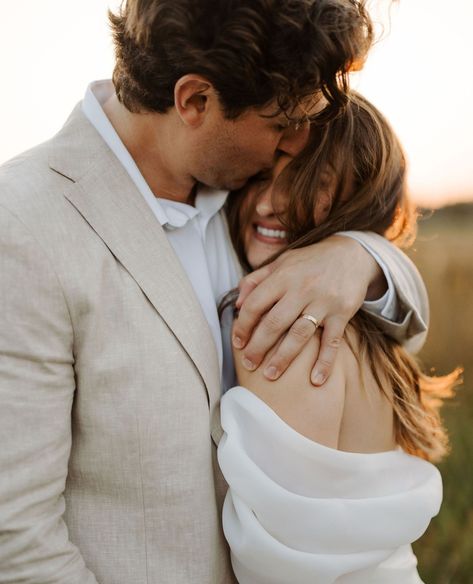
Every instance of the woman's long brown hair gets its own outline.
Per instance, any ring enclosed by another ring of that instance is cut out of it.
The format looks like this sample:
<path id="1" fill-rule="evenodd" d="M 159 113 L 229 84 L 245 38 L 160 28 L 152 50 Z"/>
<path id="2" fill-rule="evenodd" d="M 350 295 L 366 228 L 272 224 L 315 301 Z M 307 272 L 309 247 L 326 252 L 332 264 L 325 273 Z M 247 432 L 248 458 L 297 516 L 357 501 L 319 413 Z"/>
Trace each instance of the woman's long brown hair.
<path id="1" fill-rule="evenodd" d="M 292 160 L 277 179 L 273 192 L 273 207 L 284 209 L 279 218 L 288 232 L 288 245 L 266 260 L 263 265 L 273 261 L 286 251 L 311 245 L 340 231 L 352 230 L 377 232 L 403 248 L 415 238 L 416 213 L 406 193 L 406 160 L 400 143 L 384 116 L 367 100 L 356 92 L 351 92 L 348 104 L 340 116 L 321 127 L 313 128 L 309 143 L 302 153 Z M 367 360 L 376 381 L 391 403 L 394 411 L 395 441 L 407 452 L 432 461 L 439 461 L 448 451 L 448 438 L 440 416 L 439 409 L 444 399 L 452 396 L 461 374 L 460 368 L 443 377 L 433 377 L 423 373 L 419 364 L 399 343 L 385 334 L 371 315 L 360 310 L 350 322 L 346 337 L 360 364 Z M 251 272 L 245 253 L 243 235 L 257 201 L 245 201 L 248 192 L 244 189 L 228 198 L 226 210 L 233 245 L 243 266 Z M 318 194 L 327 189 L 327 170 L 336 180 L 330 211 L 321 224 L 317 224 L 314 212 Z M 350 339 L 349 330 L 356 332 L 356 349 Z M 231 294 L 222 301 L 221 310 L 231 302 Z"/>

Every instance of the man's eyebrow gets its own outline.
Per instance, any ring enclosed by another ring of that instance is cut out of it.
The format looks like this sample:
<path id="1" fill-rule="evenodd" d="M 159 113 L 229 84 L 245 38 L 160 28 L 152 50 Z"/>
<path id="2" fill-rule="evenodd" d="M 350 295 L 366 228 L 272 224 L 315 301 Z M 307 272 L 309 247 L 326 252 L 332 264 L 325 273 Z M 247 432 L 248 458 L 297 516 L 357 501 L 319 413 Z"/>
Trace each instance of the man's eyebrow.
<path id="1" fill-rule="evenodd" d="M 271 114 L 259 114 L 262 118 L 274 120 L 282 124 L 284 124 L 288 127 L 292 125 L 299 126 L 311 121 L 309 115 L 305 114 L 301 116 L 292 116 L 282 109 Z"/>
<path id="2" fill-rule="evenodd" d="M 312 114 L 306 113 L 300 113 L 298 116 L 289 114 L 287 111 L 282 110 L 278 110 L 272 113 L 268 114 L 264 114 L 260 113 L 259 116 L 265 119 L 275 119 L 279 118 L 278 121 L 283 123 L 287 123 L 287 125 L 301 125 L 306 123 L 310 123 L 318 120 L 325 108 L 317 112 Z"/>
<path id="3" fill-rule="evenodd" d="M 269 119 L 276 118 L 279 116 L 284 116 L 284 120 L 289 124 L 301 124 L 317 120 L 324 108 L 312 114 L 309 112 L 323 99 L 323 95 L 321 92 L 317 92 L 306 99 L 306 103 L 301 97 L 297 102 L 290 104 L 285 109 L 283 106 L 277 107 L 277 105 L 272 113 L 265 114 L 259 113 L 260 117 Z M 300 109 L 299 115 L 293 115 L 297 109 Z"/>
<path id="4" fill-rule="evenodd" d="M 263 118 L 268 119 L 273 119 L 278 117 L 279 116 L 284 116 L 285 121 L 286 120 L 290 120 L 290 116 L 287 113 L 287 112 L 281 109 L 276 109 L 273 113 L 263 114 L 264 113 L 259 113 L 258 115 Z"/>

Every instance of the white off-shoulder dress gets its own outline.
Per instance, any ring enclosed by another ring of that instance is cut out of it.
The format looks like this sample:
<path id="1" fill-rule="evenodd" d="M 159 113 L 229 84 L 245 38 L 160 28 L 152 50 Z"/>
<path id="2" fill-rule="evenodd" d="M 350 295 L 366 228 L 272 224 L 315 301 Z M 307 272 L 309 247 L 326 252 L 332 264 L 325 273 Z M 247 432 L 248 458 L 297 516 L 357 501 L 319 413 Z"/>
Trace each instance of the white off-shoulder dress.
<path id="1" fill-rule="evenodd" d="M 229 485 L 223 509 L 223 525 L 226 538 L 230 546 L 234 571 L 239 584 L 420 584 L 416 561 L 410 545 L 424 533 L 432 517 L 438 513 L 442 497 L 442 484 L 439 472 L 433 465 L 401 450 L 370 454 L 347 453 L 323 446 L 303 436 L 289 426 L 263 401 L 243 387 L 234 387 L 225 394 L 221 403 L 221 418 L 224 431 L 218 450 L 219 465 Z"/>

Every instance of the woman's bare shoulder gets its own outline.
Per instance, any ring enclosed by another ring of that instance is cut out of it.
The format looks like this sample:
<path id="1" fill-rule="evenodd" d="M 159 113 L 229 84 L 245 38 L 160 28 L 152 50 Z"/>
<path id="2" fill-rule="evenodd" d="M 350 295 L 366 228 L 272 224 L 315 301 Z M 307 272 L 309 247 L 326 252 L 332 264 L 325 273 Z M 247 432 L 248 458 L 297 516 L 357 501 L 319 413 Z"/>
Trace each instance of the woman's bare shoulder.
<path id="1" fill-rule="evenodd" d="M 264 368 L 269 360 L 270 354 L 258 369 L 252 372 L 245 370 L 241 364 L 242 352 L 235 350 L 234 355 L 237 374 L 239 383 L 254 393 L 278 414 L 289 425 L 308 438 L 332 448 L 338 448 L 341 423 L 345 404 L 345 362 L 347 358 L 345 354 L 349 349 L 345 342 L 342 342 L 333 372 L 322 388 L 313 387 L 310 380 L 310 374 L 320 347 L 320 332 L 318 331 L 281 377 L 275 381 L 268 381 L 263 374 Z"/>
<path id="2" fill-rule="evenodd" d="M 327 446 L 353 452 L 378 452 L 395 448 L 392 405 L 389 396 L 389 388 L 382 374 L 382 366 L 379 370 L 381 387 L 373 375 L 369 359 L 363 350 L 359 335 L 353 327 L 349 326 L 339 348 L 332 374 L 321 388 L 314 387 L 310 380 L 310 374 L 320 347 L 320 329 L 307 344 L 301 353 L 277 381 L 268 381 L 262 373 L 270 358 L 270 353 L 258 369 L 252 372 L 245 370 L 241 364 L 242 351 L 234 351 L 236 369 L 239 383 L 254 393 L 278 414 L 283 420 L 297 431 L 310 439 Z"/>
<path id="3" fill-rule="evenodd" d="M 348 451 L 369 453 L 395 449 L 393 410 L 391 400 L 392 389 L 386 376 L 382 362 L 376 363 L 377 379 L 373 373 L 372 365 L 366 349 L 357 331 L 349 325 L 345 333 L 345 341 L 342 356 L 346 382 L 345 387 L 345 408 L 341 426 L 339 441 L 339 448 Z"/>

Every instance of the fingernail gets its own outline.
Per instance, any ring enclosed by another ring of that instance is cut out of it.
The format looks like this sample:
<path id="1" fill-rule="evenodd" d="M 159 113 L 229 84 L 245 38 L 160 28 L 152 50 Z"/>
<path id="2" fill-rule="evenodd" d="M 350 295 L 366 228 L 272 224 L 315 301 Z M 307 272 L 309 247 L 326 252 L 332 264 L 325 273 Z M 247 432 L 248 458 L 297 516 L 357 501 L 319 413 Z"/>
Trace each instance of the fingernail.
<path id="1" fill-rule="evenodd" d="M 269 379 L 273 380 L 277 379 L 278 375 L 278 371 L 276 367 L 274 366 L 269 366 L 264 372 L 265 376 Z"/>
<path id="2" fill-rule="evenodd" d="M 237 336 L 233 336 L 233 344 L 236 348 L 241 349 L 243 346 L 243 342 L 241 338 Z"/>
<path id="3" fill-rule="evenodd" d="M 255 369 L 255 366 L 253 362 L 247 358 L 246 357 L 242 359 L 242 361 L 243 365 L 246 369 L 251 371 Z"/>
<path id="4" fill-rule="evenodd" d="M 325 375 L 322 373 L 317 373 L 314 378 L 312 382 L 316 385 L 321 385 L 324 383 L 325 379 Z"/>

